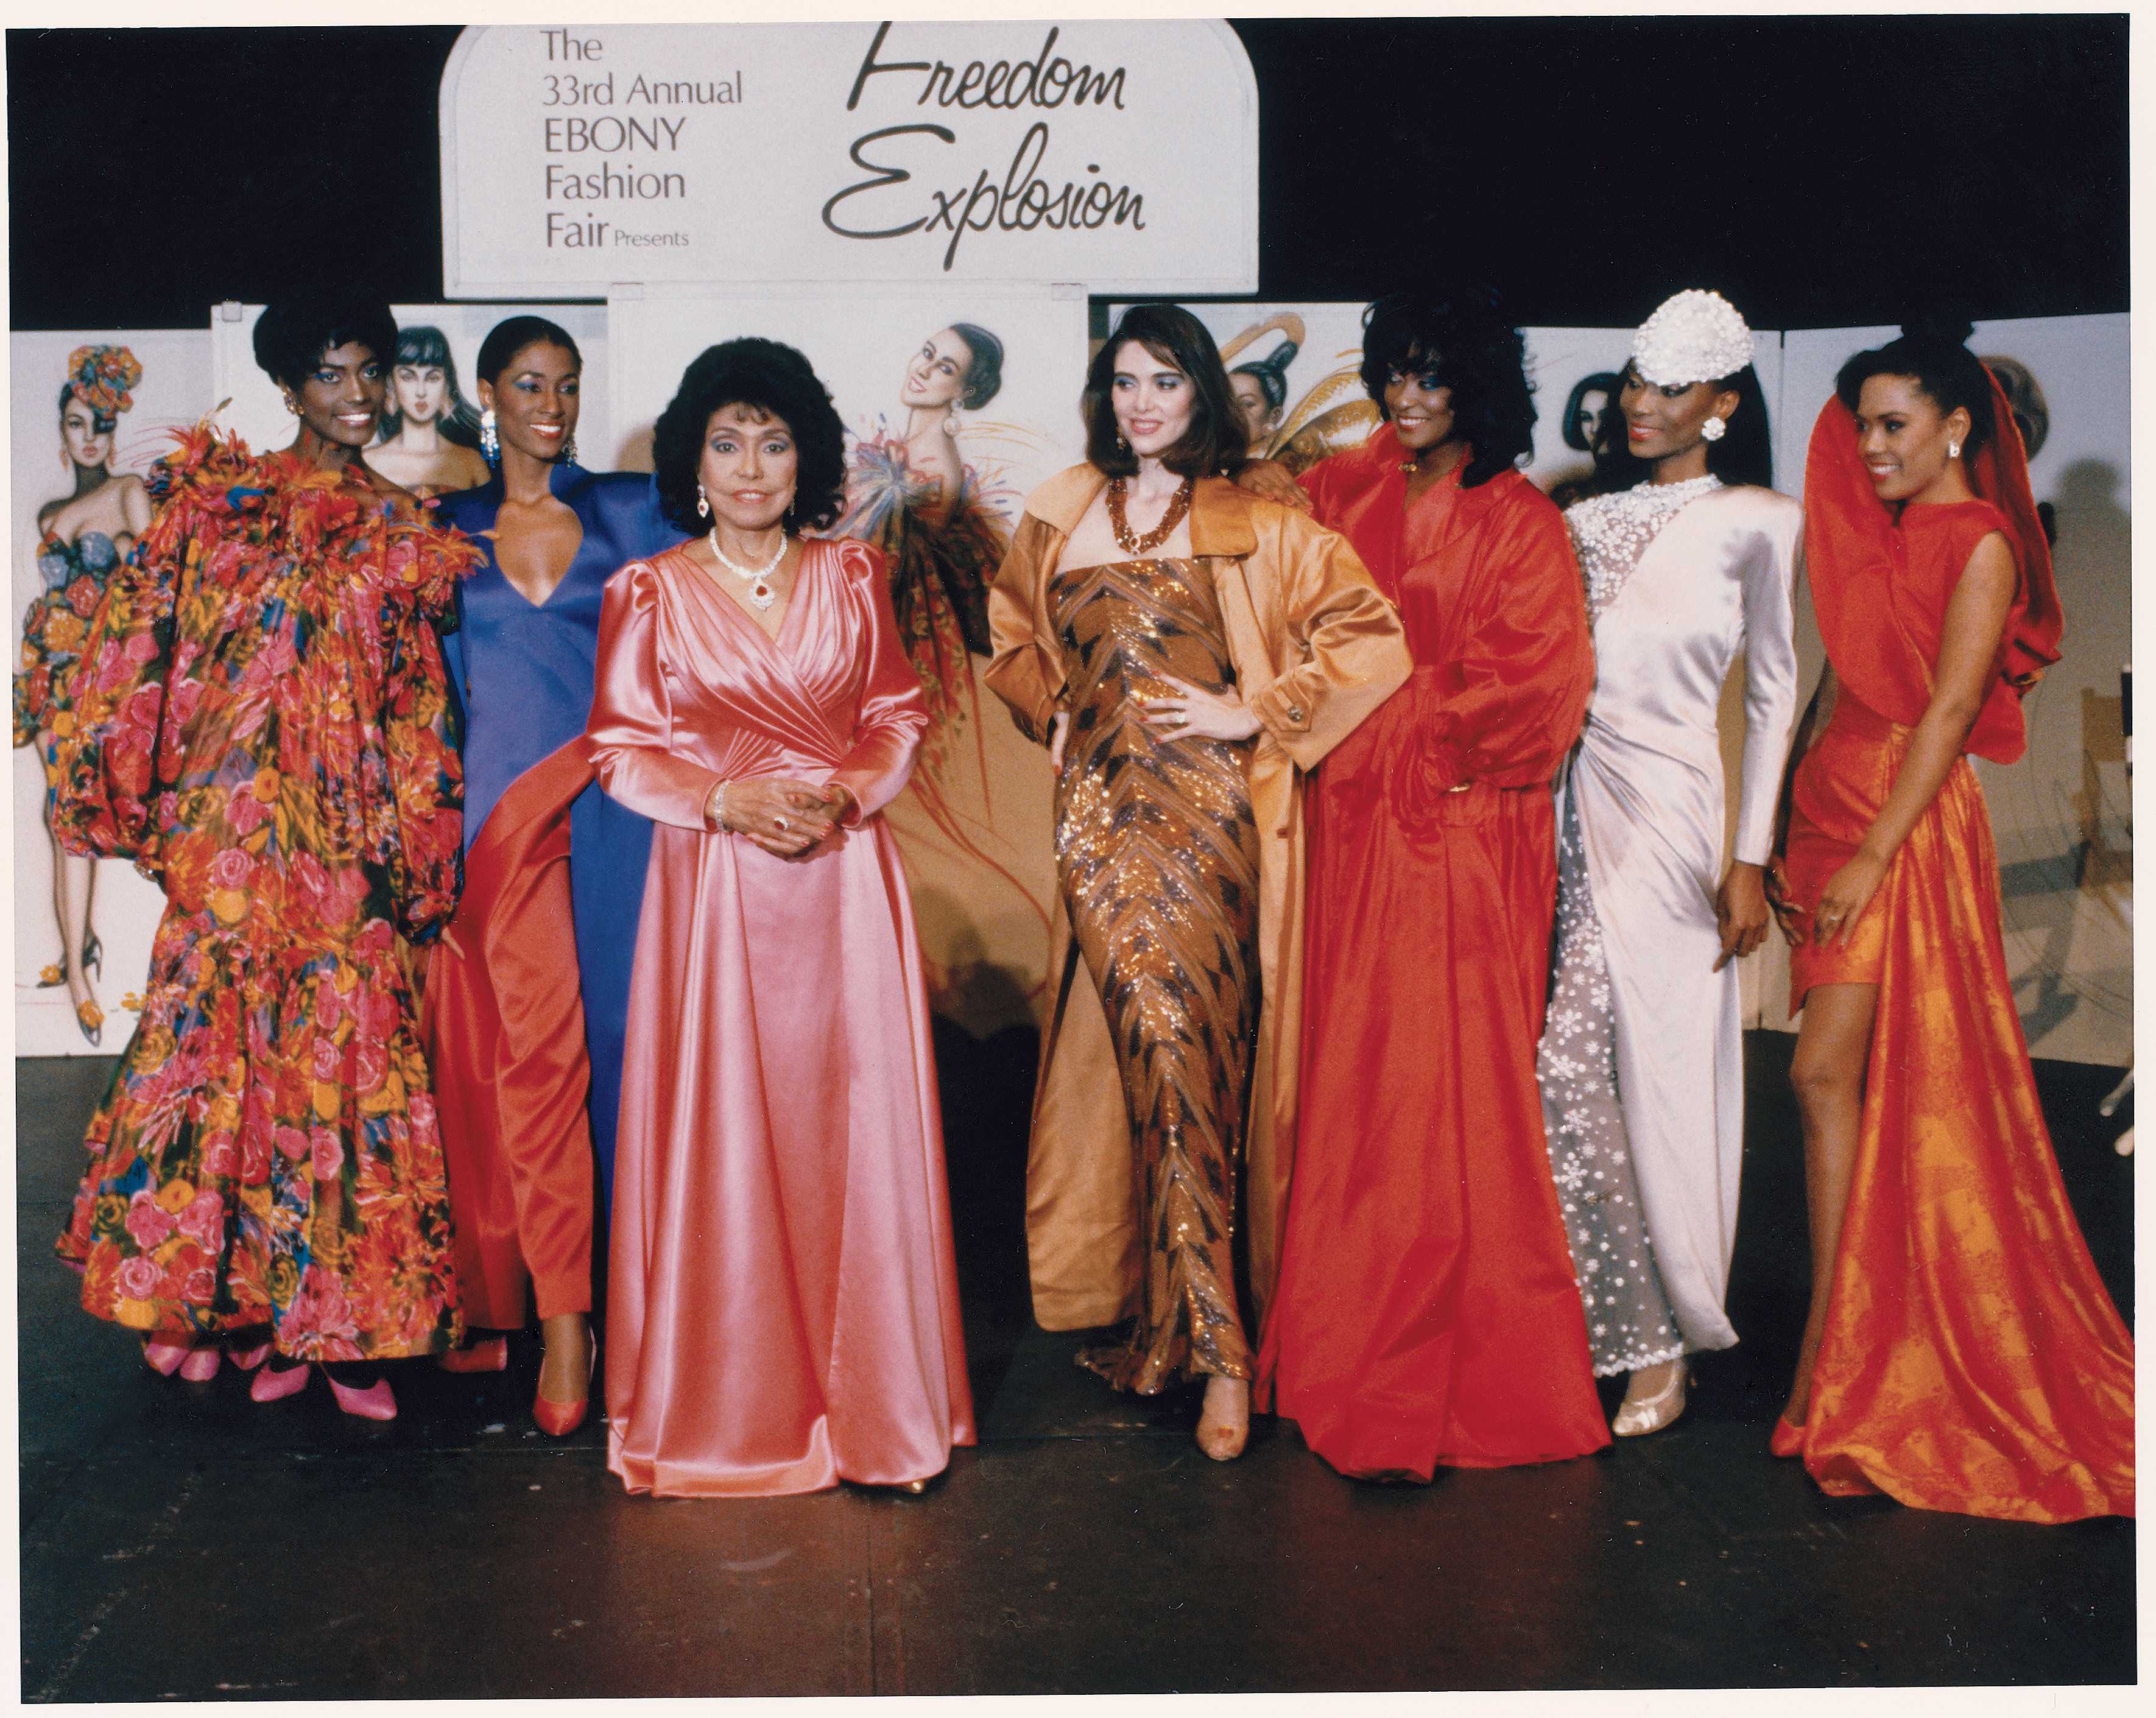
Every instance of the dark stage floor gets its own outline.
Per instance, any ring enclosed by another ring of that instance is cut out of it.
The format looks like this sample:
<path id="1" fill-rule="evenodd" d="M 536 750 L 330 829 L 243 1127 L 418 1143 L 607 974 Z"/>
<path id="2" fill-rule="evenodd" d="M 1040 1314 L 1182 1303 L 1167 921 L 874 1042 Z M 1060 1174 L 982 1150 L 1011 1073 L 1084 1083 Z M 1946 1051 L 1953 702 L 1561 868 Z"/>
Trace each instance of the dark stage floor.
<path id="1" fill-rule="evenodd" d="M 130 1336 L 84 1316 L 49 1249 L 78 1172 L 80 1132 L 110 1061 L 18 1063 L 23 1694 L 33 1701 L 178 1698 L 984 1693 L 2123 1682 L 2134 1678 L 2134 1528 L 2118 1520 L 2046 1528 L 1923 1514 L 1882 1500 L 1830 1500 L 1764 1448 L 1799 1325 L 1806 1280 L 1799 1156 L 1784 1079 L 1789 1039 L 1756 1034 L 1750 1046 L 1754 1108 L 1732 1310 L 1746 1346 L 1702 1364 L 1691 1413 L 1670 1432 L 1555 1467 L 1451 1474 L 1420 1490 L 1351 1484 L 1321 1465 L 1291 1428 L 1261 1421 L 1243 1461 L 1218 1467 L 1190 1443 L 1195 1403 L 1118 1399 L 1070 1363 L 1075 1341 L 1030 1327 L 1017 1256 L 1025 1045 L 943 1045 L 952 1163 L 983 1438 L 923 1499 L 855 1491 L 737 1502 L 631 1500 L 603 1468 L 601 1428 L 551 1446 L 527 1418 L 536 1340 L 506 1380 L 403 1369 L 400 1420 L 385 1428 L 341 1418 L 318 1385 L 293 1403 L 256 1408 L 234 1373 L 198 1387 L 151 1375 Z M 2039 1068 L 2068 1184 L 2107 1283 L 2130 1292 L 2132 1168 L 2093 1111 L 2112 1073 L 2056 1063 Z"/>

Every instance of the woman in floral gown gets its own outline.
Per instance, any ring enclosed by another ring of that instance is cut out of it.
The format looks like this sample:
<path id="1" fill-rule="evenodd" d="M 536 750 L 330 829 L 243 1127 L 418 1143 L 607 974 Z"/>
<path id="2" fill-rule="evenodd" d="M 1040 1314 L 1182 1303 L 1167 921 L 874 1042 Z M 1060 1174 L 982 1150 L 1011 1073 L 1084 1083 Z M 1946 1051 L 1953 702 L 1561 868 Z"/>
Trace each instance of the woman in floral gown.
<path id="1" fill-rule="evenodd" d="M 72 665 L 111 572 L 125 559 L 149 518 L 149 500 L 141 477 L 110 468 L 119 415 L 131 408 L 142 367 L 126 346 L 93 344 L 74 350 L 58 400 L 63 462 L 73 477 L 73 492 L 38 509 L 36 563 L 40 588 L 26 609 L 13 692 L 13 745 L 33 746 L 49 773 L 54 756 L 49 716 L 54 688 Z M 62 959 L 41 971 L 38 988 L 67 987 L 80 1031 L 93 1046 L 100 1043 L 104 1017 L 90 985 L 90 972 L 101 970 L 101 948 L 92 925 L 95 874 L 94 861 L 64 853 L 55 838 L 53 847 L 53 894 Z"/>
<path id="2" fill-rule="evenodd" d="M 58 749 L 54 829 L 71 852 L 129 857 L 167 893 L 139 1025 L 87 1135 L 92 1157 L 58 1252 L 82 1269 L 85 1309 L 142 1333 L 150 1363 L 198 1382 L 215 1374 L 221 1346 L 256 1375 L 257 1401 L 292 1394 L 320 1361 L 345 1411 L 387 1419 L 394 1398 L 372 1362 L 447 1348 L 459 1331 L 444 1165 L 427 1071 L 415 1030 L 411 944 L 432 937 L 458 891 L 461 786 L 435 624 L 472 550 L 424 524 L 409 495 L 370 472 L 358 454 L 374 435 L 397 331 L 385 305 L 349 296 L 271 306 L 255 330 L 255 352 L 300 422 L 290 448 L 264 457 L 200 427 L 154 473 L 158 506 L 131 562 L 113 576 L 52 720 Z"/>

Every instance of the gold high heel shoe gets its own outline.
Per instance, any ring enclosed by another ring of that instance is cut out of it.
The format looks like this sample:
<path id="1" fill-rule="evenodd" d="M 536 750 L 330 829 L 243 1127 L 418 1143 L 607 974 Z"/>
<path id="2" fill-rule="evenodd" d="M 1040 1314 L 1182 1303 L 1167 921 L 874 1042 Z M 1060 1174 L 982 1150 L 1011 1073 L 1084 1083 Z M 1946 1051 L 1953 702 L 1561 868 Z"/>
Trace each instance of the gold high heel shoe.
<path id="1" fill-rule="evenodd" d="M 1612 1434 L 1620 1438 L 1643 1436 L 1665 1428 L 1681 1416 L 1686 1404 L 1687 1368 L 1681 1359 L 1668 1382 L 1652 1396 L 1635 1399 L 1630 1397 L 1621 1404 L 1611 1423 Z"/>
<path id="2" fill-rule="evenodd" d="M 1224 1379 L 1224 1382 L 1245 1382 L 1241 1423 L 1208 1418 L 1204 1410 L 1194 1438 L 1202 1452 L 1215 1462 L 1226 1462 L 1240 1458 L 1246 1447 L 1249 1431 L 1248 1382 Z M 1209 1380 L 1207 1389 L 1207 1410 L 1211 1409 L 1212 1381 Z"/>

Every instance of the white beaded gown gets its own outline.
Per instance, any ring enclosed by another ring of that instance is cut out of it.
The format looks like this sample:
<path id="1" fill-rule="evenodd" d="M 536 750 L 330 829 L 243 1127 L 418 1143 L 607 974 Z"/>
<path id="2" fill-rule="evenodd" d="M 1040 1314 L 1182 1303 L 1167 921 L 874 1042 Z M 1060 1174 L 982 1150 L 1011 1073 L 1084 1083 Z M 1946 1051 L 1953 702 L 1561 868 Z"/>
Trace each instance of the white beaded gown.
<path id="1" fill-rule="evenodd" d="M 1735 962 L 1712 971 L 1721 947 L 1713 903 L 1725 865 L 1726 813 L 1717 714 L 1723 685 L 1738 654 L 1744 655 L 1746 723 L 1734 859 L 1765 862 L 1797 695 L 1793 595 L 1802 532 L 1799 505 L 1776 492 L 1706 478 L 1590 498 L 1568 510 L 1593 619 L 1597 680 L 1584 733 L 1559 787 L 1559 880 L 1553 982 L 1538 1066 L 1550 1151 L 1599 1375 L 1624 1372 L 1737 1341 L 1723 1307 L 1734 1233 L 1742 1145 L 1743 1074 L 1738 974 Z"/>

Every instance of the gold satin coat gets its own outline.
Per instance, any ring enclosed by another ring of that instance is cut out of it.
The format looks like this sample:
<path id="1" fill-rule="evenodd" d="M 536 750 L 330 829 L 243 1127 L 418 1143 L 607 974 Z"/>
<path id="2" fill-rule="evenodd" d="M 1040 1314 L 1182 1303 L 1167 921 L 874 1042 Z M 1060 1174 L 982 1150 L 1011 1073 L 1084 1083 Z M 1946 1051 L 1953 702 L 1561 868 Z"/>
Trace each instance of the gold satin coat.
<path id="1" fill-rule="evenodd" d="M 1188 520 L 1193 557 L 1209 561 L 1240 694 L 1262 726 L 1251 760 L 1249 787 L 1260 843 L 1259 948 L 1263 1000 L 1253 1064 L 1244 1181 L 1254 1334 L 1276 1275 L 1281 1223 L 1293 1154 L 1299 1036 L 1303 879 L 1300 778 L 1406 680 L 1412 664 L 1399 620 L 1344 537 L 1219 478 L 1197 481 Z M 1027 1227 L 1034 1315 L 1045 1329 L 1110 1326 L 1133 1314 L 1142 1273 L 1142 1237 L 1123 1089 L 1098 992 L 1075 972 L 1077 954 L 1060 889 L 1055 909 L 1050 972 L 1058 999 L 1043 1044 L 1028 1164 Z M 1063 545 L 1107 480 L 1086 464 L 1053 477 L 1032 495 L 988 600 L 993 654 L 984 677 L 1029 736 L 1045 745 L 1064 694 L 1061 653 L 1047 603 Z"/>

